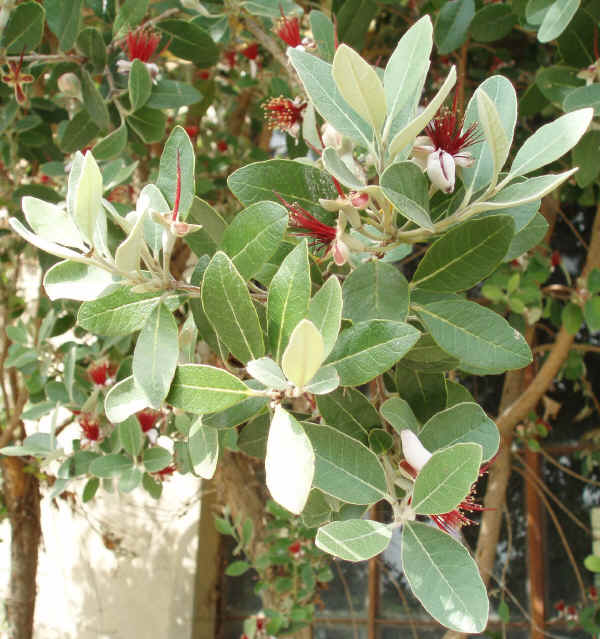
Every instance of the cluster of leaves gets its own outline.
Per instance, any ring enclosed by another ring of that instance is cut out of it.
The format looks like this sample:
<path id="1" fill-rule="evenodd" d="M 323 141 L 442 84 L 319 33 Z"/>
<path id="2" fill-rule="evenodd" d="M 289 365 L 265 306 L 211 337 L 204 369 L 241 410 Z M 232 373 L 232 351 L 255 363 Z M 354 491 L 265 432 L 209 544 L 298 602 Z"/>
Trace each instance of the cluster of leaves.
<path id="1" fill-rule="evenodd" d="M 182 65 L 173 78 L 147 60 L 133 59 L 123 75 L 125 33 L 142 23 L 150 3 L 127 0 L 115 14 L 111 3 L 91 3 L 82 25 L 81 2 L 22 2 L 9 17 L 0 46 L 15 57 L 40 45 L 44 20 L 58 39 L 60 63 L 43 54 L 26 69 L 45 97 L 30 97 L 28 115 L 20 107 L 23 82 L 10 75 L 15 95 L 2 108 L 0 152 L 5 166 L 23 157 L 56 182 L 56 188 L 29 183 L 11 195 L 22 200 L 23 215 L 10 220 L 13 230 L 36 247 L 61 259 L 45 271 L 44 288 L 54 304 L 34 335 L 22 323 L 12 327 L 9 364 L 26 375 L 33 403 L 25 417 L 38 418 L 58 405 L 95 417 L 102 437 L 74 440 L 73 453 L 65 456 L 53 432 L 34 434 L 2 453 L 62 460 L 54 493 L 87 476 L 83 499 L 90 499 L 99 487 L 129 491 L 140 485 L 157 497 L 165 469 L 211 478 L 226 448 L 265 459 L 266 484 L 275 502 L 273 527 L 306 539 L 306 560 L 299 563 L 277 534 L 268 539 L 268 554 L 233 564 L 238 571 L 252 564 L 262 578 L 278 564 L 302 582 L 288 609 L 268 612 L 273 634 L 310 620 L 316 566 L 324 557 L 307 539 L 315 527 L 317 549 L 353 562 L 370 558 L 388 547 L 394 527 L 403 526 L 402 562 L 409 584 L 428 612 L 444 625 L 459 631 L 480 632 L 487 624 L 488 600 L 474 560 L 448 530 L 472 508 L 470 489 L 499 447 L 498 431 L 464 386 L 448 378 L 452 369 L 464 376 L 498 374 L 527 365 L 533 356 L 521 332 L 541 317 L 578 331 L 583 317 L 592 331 L 598 325 L 598 273 L 559 301 L 539 290 L 551 273 L 547 257 L 515 261 L 540 242 L 549 226 L 539 211 L 541 198 L 584 172 L 537 173 L 570 150 L 587 165 L 592 141 L 593 96 L 547 99 L 568 113 L 530 135 L 511 158 L 510 150 L 517 120 L 517 94 L 507 78 L 495 74 L 477 87 L 465 110 L 464 133 L 472 126 L 478 135 L 460 143 L 461 123 L 456 113 L 439 113 L 457 80 L 454 66 L 424 109 L 419 108 L 435 39 L 440 54 L 453 52 L 470 36 L 483 43 L 505 35 L 517 24 L 539 27 L 537 39 L 567 38 L 578 3 L 560 13 L 561 1 L 485 5 L 476 12 L 473 0 L 443 4 L 434 29 L 428 16 L 417 21 L 398 42 L 384 70 L 372 66 L 346 44 L 339 45 L 332 20 L 319 10 L 310 13 L 313 47 L 291 46 L 287 51 L 293 83 L 305 91 L 300 143 L 289 150 L 300 160 L 269 159 L 253 148 L 242 155 L 252 161 L 229 175 L 228 188 L 245 208 L 230 218 L 227 204 L 219 211 L 197 195 L 213 187 L 202 180 L 220 166 L 212 153 L 199 153 L 192 134 L 176 124 L 184 106 L 195 117 L 205 112 L 217 90 L 231 94 L 260 83 L 229 63 L 229 83 L 200 78 L 189 84 Z M 231 41 L 232 13 L 208 13 L 199 3 L 186 2 L 186 19 L 170 3 L 156 3 L 153 22 L 160 35 L 154 47 L 202 68 L 211 67 Z M 149 183 L 140 190 L 134 208 L 106 198 L 119 183 L 128 182 L 151 144 L 162 140 L 170 132 L 159 161 L 149 163 Z M 268 29 L 280 13 L 301 13 L 295 4 L 250 0 L 239 5 Z M 196 257 L 191 277 L 171 275 L 171 255 L 183 241 Z M 365 32 L 352 34 L 352 1 L 338 11 L 339 38 L 360 48 Z M 77 315 L 76 338 L 87 332 L 101 337 L 90 345 L 71 339 L 56 350 L 46 340 L 71 328 Z M 389 502 L 394 516 L 391 525 L 362 518 L 368 507 L 381 500 Z M 112 381 L 98 385 L 87 371 L 101 360 L 120 363 Z M 412 276 L 396 264 L 420 243 L 427 249 Z M 159 442 L 145 434 L 143 415 L 156 410 Z M 289 86 L 273 77 L 269 92 L 290 95 Z M 290 575 L 281 573 L 274 588 L 287 593 Z M 242 551 L 253 532 L 243 527 L 237 543 Z M 471 299 L 480 283 L 489 308 Z M 535 90 L 550 95 L 549 82 L 536 78 Z M 436 127 L 450 129 L 450 141 L 435 136 Z M 73 152 L 67 180 L 63 154 Z M 211 356 L 201 355 L 200 341 L 210 346 Z M 416 519 L 431 517 L 441 530 Z M 91 153 L 78 152 L 95 140 Z"/>

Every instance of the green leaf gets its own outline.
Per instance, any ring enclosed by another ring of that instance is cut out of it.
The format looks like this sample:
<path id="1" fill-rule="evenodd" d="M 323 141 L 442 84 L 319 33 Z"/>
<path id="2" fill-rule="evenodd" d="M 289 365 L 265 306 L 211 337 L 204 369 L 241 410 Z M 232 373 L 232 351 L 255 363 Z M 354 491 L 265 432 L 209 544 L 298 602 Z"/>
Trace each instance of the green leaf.
<path id="1" fill-rule="evenodd" d="M 89 470 L 90 474 L 94 475 L 101 478 L 119 477 L 123 472 L 130 470 L 133 466 L 132 460 L 128 457 L 121 454 L 116 453 L 114 454 L 104 455 L 95 459 L 90 465 Z"/>
<path id="2" fill-rule="evenodd" d="M 119 127 L 111 132 L 106 136 L 98 141 L 93 147 L 92 152 L 95 158 L 101 161 L 113 159 L 117 157 L 120 157 L 127 143 L 128 137 L 126 124 L 122 123 Z"/>
<path id="3" fill-rule="evenodd" d="M 107 105 L 103 97 L 87 70 L 81 68 L 81 86 L 83 103 L 89 114 L 92 121 L 102 130 L 108 130 L 110 127 L 110 119 Z"/>
<path id="4" fill-rule="evenodd" d="M 195 23 L 177 19 L 167 19 L 158 23 L 158 28 L 167 33 L 170 37 L 168 48 L 173 54 L 185 60 L 192 61 L 198 68 L 211 68 L 219 59 L 219 50 L 213 41 L 208 32 Z"/>
<path id="5" fill-rule="evenodd" d="M 161 141 L 165 132 L 166 120 L 166 116 L 162 111 L 144 106 L 134 113 L 127 116 L 126 121 L 131 128 L 141 139 L 145 143 L 149 144 Z"/>
<path id="6" fill-rule="evenodd" d="M 385 497 L 387 493 L 384 471 L 376 455 L 365 446 L 354 439 L 329 426 L 303 422 L 303 427 L 312 445 L 315 455 L 315 470 L 313 486 L 332 496 L 351 504 L 367 504 L 376 502 Z"/>
<path id="7" fill-rule="evenodd" d="M 369 433 L 369 447 L 378 455 L 383 455 L 392 448 L 394 444 L 394 440 L 391 434 L 389 434 L 386 430 L 379 428 L 374 428 Z"/>
<path id="8" fill-rule="evenodd" d="M 594 296 L 586 301 L 583 310 L 585 322 L 591 332 L 595 332 L 600 330 L 600 296 Z"/>
<path id="9" fill-rule="evenodd" d="M 318 217 L 323 217 L 323 212 L 319 204 L 319 198 L 335 199 L 338 195 L 332 180 L 328 174 L 312 166 L 302 163 L 289 160 L 271 160 L 246 165 L 230 175 L 228 179 L 228 185 L 233 194 L 245 205 L 249 205 L 267 200 L 278 202 L 277 193 L 290 203 L 297 203 Z"/>
<path id="10" fill-rule="evenodd" d="M 361 179 L 352 172 L 341 158 L 333 147 L 328 147 L 323 150 L 321 157 L 322 162 L 325 169 L 342 184 L 350 189 L 359 190 L 365 187 L 365 180 Z"/>
<path id="11" fill-rule="evenodd" d="M 536 75 L 535 86 L 546 100 L 552 102 L 558 106 L 562 104 L 567 95 L 576 87 L 584 86 L 585 83 L 583 79 L 577 77 L 578 70 L 572 67 L 557 65 L 549 67 L 544 67 L 539 69 Z M 538 109 L 543 107 L 544 101 L 536 103 Z M 537 108 L 532 105 L 531 109 Z"/>
<path id="12" fill-rule="evenodd" d="M 8 55 L 19 55 L 35 49 L 41 41 L 42 37 L 45 18 L 45 10 L 40 4 L 34 1 L 28 1 L 20 4 L 10 10 L 8 20 L 4 27 L 0 41 L 0 47 L 5 48 Z"/>
<path id="13" fill-rule="evenodd" d="M 265 396 L 251 396 L 223 411 L 203 416 L 203 422 L 205 426 L 210 426 L 219 430 L 233 428 L 253 418 L 264 411 L 269 402 L 269 398 Z M 258 389 L 259 385 L 252 380 L 248 380 L 248 387 Z"/>
<path id="14" fill-rule="evenodd" d="M 416 434 L 419 432 L 419 423 L 416 417 L 407 401 L 398 397 L 392 397 L 384 402 L 381 407 L 380 411 L 385 420 L 391 425 L 398 434 L 403 430 L 408 429 L 412 431 Z"/>
<path id="15" fill-rule="evenodd" d="M 425 422 L 435 413 L 445 408 L 447 399 L 446 380 L 443 373 L 424 372 L 407 368 L 402 361 L 396 368 L 396 383 L 402 397 L 407 401 L 417 417 L 421 422 Z"/>
<path id="16" fill-rule="evenodd" d="M 508 5 L 502 4 L 490 4 L 484 6 L 477 11 L 471 23 L 469 31 L 473 39 L 478 42 L 491 42 L 502 39 L 508 35 L 517 21 L 517 17 Z"/>
<path id="17" fill-rule="evenodd" d="M 139 455 L 142 449 L 144 441 L 144 434 L 143 434 L 137 417 L 132 416 L 118 425 L 119 439 L 125 452 L 135 458 Z"/>
<path id="18" fill-rule="evenodd" d="M 147 102 L 147 106 L 157 109 L 175 109 L 200 102 L 203 98 L 202 93 L 189 84 L 182 82 L 166 79 L 162 79 L 153 86 L 151 86 L 151 94 Z"/>
<path id="19" fill-rule="evenodd" d="M 386 103 L 383 85 L 374 69 L 355 51 L 346 45 L 342 44 L 336 49 L 332 67 L 333 78 L 342 96 L 351 107 L 364 119 L 372 125 L 376 132 L 380 132 L 386 117 Z"/>
<path id="20" fill-rule="evenodd" d="M 420 471 L 415 481 L 411 504 L 417 514 L 442 514 L 450 512 L 456 508 L 470 492 L 472 484 L 477 480 L 482 459 L 482 450 L 480 444 L 470 443 L 458 443 L 442 450 L 436 451 Z"/>
<path id="21" fill-rule="evenodd" d="M 514 236 L 504 260 L 506 262 L 510 261 L 519 257 L 526 252 L 540 243 L 544 237 L 548 229 L 548 223 L 542 214 L 536 213 L 533 219 L 519 232 Z"/>
<path id="22" fill-rule="evenodd" d="M 141 329 L 152 311 L 160 301 L 160 296 L 154 293 L 137 294 L 131 292 L 129 287 L 123 286 L 96 300 L 82 304 L 78 313 L 78 324 L 84 329 L 94 333 L 107 336 L 126 335 Z"/>
<path id="23" fill-rule="evenodd" d="M 442 6 L 435 25 L 434 38 L 437 45 L 437 50 L 440 55 L 447 55 L 461 46 L 466 40 L 470 24 L 475 14 L 475 4 L 474 0 L 451 0 Z"/>
<path id="24" fill-rule="evenodd" d="M 315 470 L 315 455 L 310 441 L 299 422 L 279 405 L 277 405 L 270 427 L 267 443 L 265 463 L 266 479 L 266 484 L 274 500 L 279 504 L 294 514 L 299 514 L 305 506 L 311 487 Z M 289 455 L 292 450 L 294 455 Z"/>
<path id="25" fill-rule="evenodd" d="M 565 114 L 554 121 L 541 127 L 525 141 L 517 153 L 511 167 L 509 178 L 529 173 L 559 158 L 570 149 L 575 146 L 587 129 L 593 116 L 593 109 L 587 108 Z"/>
<path id="26" fill-rule="evenodd" d="M 107 54 L 106 53 L 106 46 L 99 30 L 92 27 L 87 27 L 81 30 L 77 38 L 77 46 L 93 66 L 95 72 L 103 70 L 106 63 Z M 55 1 L 60 2 L 60 0 Z"/>
<path id="27" fill-rule="evenodd" d="M 212 256 L 221 240 L 224 230 L 227 226 L 226 222 L 216 210 L 206 202 L 195 196 L 188 214 L 187 221 L 191 223 L 202 225 L 202 229 L 188 235 L 184 239 L 194 253 L 200 257 L 207 255 Z"/>
<path id="28" fill-rule="evenodd" d="M 132 415 L 148 406 L 148 401 L 143 390 L 136 385 L 133 376 L 129 376 L 116 384 L 109 390 L 105 398 L 105 412 L 108 419 L 113 423 L 119 423 L 124 421 Z"/>
<path id="29" fill-rule="evenodd" d="M 483 631 L 487 624 L 489 608 L 488 596 L 476 564 L 465 548 L 457 541 L 450 536 L 434 527 L 419 522 L 406 522 L 403 527 L 402 544 L 402 563 L 405 575 L 413 592 L 427 611 L 439 622 L 445 626 L 459 632 L 476 633 Z"/>
<path id="30" fill-rule="evenodd" d="M 594 115 L 596 116 L 600 114 L 600 86 L 596 84 L 592 84 L 586 86 L 575 88 L 567 94 L 563 102 L 563 107 L 565 111 L 570 112 L 585 107 L 592 107 L 594 110 Z"/>
<path id="31" fill-rule="evenodd" d="M 141 484 L 143 475 L 142 471 L 138 468 L 132 468 L 125 471 L 120 475 L 118 486 L 120 492 L 127 493 L 131 492 Z"/>
<path id="32" fill-rule="evenodd" d="M 270 414 L 263 414 L 253 420 L 243 427 L 238 440 L 238 447 L 246 454 L 260 459 L 264 459 L 266 455 L 266 445 L 270 421 Z"/>
<path id="33" fill-rule="evenodd" d="M 205 271 L 202 286 L 202 301 L 204 312 L 211 323 L 219 338 L 237 359 L 244 363 L 250 360 L 262 357 L 265 351 L 261 326 L 245 282 L 225 253 L 219 251 L 212 259 Z"/>
<path id="34" fill-rule="evenodd" d="M 177 190 L 177 167 L 180 166 L 181 178 L 179 212 L 179 219 L 185 219 L 194 199 L 195 187 L 195 151 L 187 133 L 181 126 L 177 125 L 173 129 L 166 143 L 161 155 L 157 185 L 167 200 L 171 207 L 174 207 Z"/>
<path id="35" fill-rule="evenodd" d="M 242 401 L 253 394 L 252 390 L 235 376 L 222 369 L 204 365 L 189 364 L 178 366 L 167 402 L 178 408 L 194 413 L 203 414 L 221 411 Z"/>
<path id="36" fill-rule="evenodd" d="M 514 233 L 514 222 L 510 216 L 497 215 L 468 221 L 447 232 L 431 246 L 419 264 L 410 286 L 441 292 L 454 292 L 471 288 L 493 272 L 502 261 L 508 249 Z"/>
<path id="37" fill-rule="evenodd" d="M 600 557 L 595 555 L 588 555 L 584 560 L 584 564 L 587 569 L 592 572 L 596 573 L 600 573 Z"/>
<path id="38" fill-rule="evenodd" d="M 383 138 L 393 137 L 397 131 L 406 125 L 413 115 L 415 107 L 420 97 L 421 87 L 429 68 L 429 60 L 433 44 L 431 20 L 429 16 L 424 16 L 410 27 L 399 41 L 386 66 L 384 76 L 384 84 L 388 115 Z"/>
<path id="39" fill-rule="evenodd" d="M 344 386 L 357 386 L 365 383 L 386 371 L 402 358 L 418 340 L 420 333 L 416 328 L 404 323 L 385 320 L 370 320 L 365 322 L 361 322 L 342 332 L 335 346 L 326 362 L 335 366 L 340 377 L 340 383 Z"/>
<path id="40" fill-rule="evenodd" d="M 144 488 L 152 498 L 157 500 L 161 497 L 162 491 L 162 483 L 153 479 L 152 476 L 145 472 L 142 479 L 142 485 Z"/>
<path id="41" fill-rule="evenodd" d="M 398 268 L 378 260 L 364 263 L 350 273 L 344 282 L 343 289 L 343 317 L 350 320 L 355 324 L 364 321 L 374 319 L 394 320 L 400 322 L 406 321 L 409 304 L 409 292 L 408 283 Z"/>
<path id="42" fill-rule="evenodd" d="M 216 469 L 219 453 L 219 441 L 217 429 L 204 425 L 200 422 L 198 427 L 192 426 L 188 442 L 188 448 L 193 467 L 194 473 L 207 480 L 212 478 Z"/>
<path id="43" fill-rule="evenodd" d="M 461 368 L 475 368 L 479 370 L 485 369 L 488 374 L 501 373 L 507 370 L 519 369 L 530 363 L 532 359 L 531 351 L 522 335 L 508 324 L 505 319 L 494 312 L 473 302 L 458 299 L 435 302 L 415 307 L 418 314 L 439 346 L 447 352 L 461 360 Z"/>
<path id="44" fill-rule="evenodd" d="M 88 480 L 85 485 L 82 494 L 82 502 L 86 503 L 92 499 L 95 495 L 99 487 L 100 483 L 99 479 L 94 477 Z"/>
<path id="45" fill-rule="evenodd" d="M 566 28 L 581 4 L 581 0 L 556 0 L 545 14 L 537 34 L 538 42 L 546 43 L 557 38 Z"/>
<path id="46" fill-rule="evenodd" d="M 457 443 L 472 442 L 480 445 L 482 449 L 483 461 L 491 459 L 497 452 L 500 442 L 499 432 L 493 420 L 488 417 L 479 405 L 471 401 L 459 403 L 436 414 L 426 423 L 418 434 L 421 442 L 428 450 L 433 451 L 453 445 Z"/>
<path id="47" fill-rule="evenodd" d="M 434 229 L 428 210 L 429 201 L 427 180 L 424 176 L 422 169 L 412 162 L 399 162 L 388 167 L 381 176 L 380 184 L 385 196 L 400 214 L 420 227 L 430 230 Z"/>
<path id="48" fill-rule="evenodd" d="M 493 137 L 503 138 L 506 142 L 506 148 L 509 148 L 513 138 L 517 115 L 517 98 L 515 90 L 511 82 L 503 76 L 497 75 L 487 79 L 478 87 L 468 105 L 465 113 L 464 130 L 480 120 L 478 98 L 481 93 L 485 93 L 495 107 L 504 136 L 497 130 Z M 470 146 L 469 150 L 474 160 L 473 166 L 462 168 L 462 178 L 465 185 L 473 192 L 480 190 L 490 183 L 494 174 L 495 166 L 491 148 L 484 138 Z M 505 7 L 505 5 L 487 5 L 484 9 L 500 7 Z M 497 123 L 494 129 L 500 129 Z M 505 156 L 502 165 L 506 160 Z"/>
<path id="49" fill-rule="evenodd" d="M 100 130 L 96 123 L 92 121 L 88 113 L 85 109 L 76 113 L 70 121 L 66 125 L 59 140 L 59 147 L 65 153 L 72 153 L 84 147 L 97 136 Z"/>
<path id="50" fill-rule="evenodd" d="M 564 327 L 567 332 L 572 335 L 576 335 L 579 330 L 580 329 L 584 319 L 583 313 L 581 307 L 574 303 L 568 302 L 562 311 L 561 320 Z"/>
<path id="51" fill-rule="evenodd" d="M 135 381 L 147 396 L 149 404 L 154 408 L 159 408 L 167 394 L 176 369 L 179 352 L 178 331 L 177 324 L 172 314 L 163 303 L 159 303 L 152 311 L 141 330 L 134 349 L 132 369 Z"/>
<path id="52" fill-rule="evenodd" d="M 317 10 L 310 11 L 309 18 L 312 32 L 320 57 L 327 62 L 331 62 L 335 53 L 335 31 L 334 26 L 330 18 L 322 12 Z"/>
<path id="53" fill-rule="evenodd" d="M 134 59 L 129 73 L 128 84 L 128 89 L 131 106 L 132 111 L 136 111 L 140 108 L 145 105 L 152 91 L 152 80 L 148 70 L 144 62 L 139 59 Z"/>
<path id="54" fill-rule="evenodd" d="M 310 297 L 311 282 L 309 268 L 307 242 L 304 240 L 293 249 L 285 258 L 271 282 L 268 293 L 267 306 L 268 337 L 271 350 L 275 360 L 279 362 L 291 334 L 295 327 L 307 314 Z"/>
<path id="55" fill-rule="evenodd" d="M 287 226 L 288 216 L 286 209 L 282 206 L 274 202 L 264 201 L 251 205 L 234 217 L 232 222 L 225 230 L 223 234 L 220 247 L 230 258 L 242 277 L 247 280 L 251 278 L 256 274 L 275 252 L 283 238 Z"/>
<path id="56" fill-rule="evenodd" d="M 245 561 L 238 560 L 233 562 L 229 564 L 225 570 L 225 575 L 233 577 L 240 576 L 246 573 L 250 569 L 250 565 Z"/>
<path id="57" fill-rule="evenodd" d="M 357 440 L 364 444 L 368 444 L 368 432 L 372 427 L 381 425 L 377 412 L 369 400 L 360 392 L 360 391 L 351 388 L 339 389 L 327 395 L 317 396 L 316 401 L 319 412 L 328 425 Z"/>
<path id="58" fill-rule="evenodd" d="M 359 519 L 349 519 L 351 520 L 332 522 L 318 529 L 315 541 L 316 546 L 325 552 L 348 561 L 363 561 L 375 556 L 384 551 L 391 541 L 392 531 L 388 526 L 379 522 Z"/>
<path id="59" fill-rule="evenodd" d="M 319 331 L 323 339 L 324 347 L 324 358 L 330 353 L 338 337 L 341 322 L 342 310 L 342 289 L 336 276 L 330 276 L 325 283 L 314 296 L 310 301 L 307 317 L 316 327 Z"/>
<path id="60" fill-rule="evenodd" d="M 26 219 L 37 236 L 49 241 L 84 250 L 85 246 L 82 240 L 81 234 L 73 221 L 66 211 L 53 204 L 40 199 L 25 195 L 22 200 L 22 208 Z"/>
<path id="61" fill-rule="evenodd" d="M 338 132 L 350 138 L 357 143 L 367 148 L 371 146 L 372 133 L 371 128 L 361 117 L 344 99 L 335 84 L 332 73 L 332 65 L 308 53 L 295 49 L 290 49 L 288 54 L 290 61 L 298 74 L 305 89 L 315 108 L 325 120 L 331 124 Z"/>
<path id="62" fill-rule="evenodd" d="M 282 369 L 287 379 L 299 389 L 305 388 L 319 370 L 324 358 L 324 346 L 322 337 L 313 323 L 309 320 L 303 319 L 296 326 L 290 336 L 288 344 L 282 356 Z"/>
<path id="63" fill-rule="evenodd" d="M 57 37 L 59 42 L 59 49 L 62 51 L 67 51 L 73 47 L 78 34 L 80 25 L 82 0 L 44 0 L 44 8 L 46 12 L 46 19 L 49 27 Z"/>
<path id="64" fill-rule="evenodd" d="M 65 260 L 53 265 L 46 273 L 43 280 L 45 292 L 51 300 L 62 299 L 73 299 L 79 301 L 90 301 L 99 298 L 106 289 L 113 284 L 112 274 L 100 268 L 83 264 L 69 260 Z"/>
<path id="65" fill-rule="evenodd" d="M 594 161 L 600 152 L 600 131 L 589 131 L 584 135 L 576 146 L 572 149 L 572 162 L 574 166 L 578 166 L 579 170 L 575 175 L 575 179 L 579 187 L 584 188 L 594 182 L 600 173 L 600 163 Z"/>
<path id="66" fill-rule="evenodd" d="M 106 218 L 102 204 L 102 196 L 103 188 L 102 175 L 92 153 L 88 152 L 83 158 L 79 178 L 74 186 L 73 203 L 71 214 L 82 236 L 90 246 L 94 247 L 101 252 L 106 243 Z M 72 191 L 71 182 L 69 182 L 69 191 Z"/>
<path id="67" fill-rule="evenodd" d="M 436 344 L 430 334 L 423 334 L 415 345 L 402 360 L 402 367 L 409 368 L 419 373 L 438 373 L 457 368 L 459 360 L 449 355 Z"/>
<path id="68" fill-rule="evenodd" d="M 126 0 L 120 7 L 113 25 L 113 34 L 116 36 L 123 29 L 128 27 L 132 30 L 142 22 L 148 8 L 149 0 Z"/>
<path id="69" fill-rule="evenodd" d="M 145 450 L 143 456 L 143 461 L 146 471 L 150 473 L 157 472 L 164 469 L 166 467 L 172 462 L 172 454 L 167 450 L 159 446 L 155 446 Z"/>
<path id="70" fill-rule="evenodd" d="M 361 51 L 365 46 L 366 36 L 369 25 L 377 12 L 377 6 L 370 0 L 345 0 L 336 12 L 337 22 L 338 38 L 340 42 L 345 42 L 356 49 Z"/>
<path id="71" fill-rule="evenodd" d="M 332 509 L 325 495 L 317 489 L 312 489 L 304 509 L 301 515 L 303 524 L 310 528 L 316 527 L 326 522 L 330 521 Z"/>

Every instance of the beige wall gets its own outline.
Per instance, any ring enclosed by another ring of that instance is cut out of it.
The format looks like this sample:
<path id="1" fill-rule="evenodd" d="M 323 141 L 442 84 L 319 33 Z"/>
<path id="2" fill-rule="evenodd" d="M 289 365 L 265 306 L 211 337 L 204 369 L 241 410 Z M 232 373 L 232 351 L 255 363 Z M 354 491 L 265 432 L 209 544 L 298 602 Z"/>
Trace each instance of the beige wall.
<path id="1" fill-rule="evenodd" d="M 79 500 L 74 504 L 58 498 L 53 504 L 46 498 L 42 503 L 43 538 L 38 576 L 38 595 L 36 609 L 36 639 L 187 639 L 191 636 L 200 490 L 200 481 L 190 476 L 175 476 L 164 482 L 162 499 L 155 501 L 140 488 L 129 495 L 109 494 L 100 489 L 92 503 L 82 505 Z M 7 584 L 10 531 L 5 521 L 0 530 L 0 596 L 4 595 Z M 115 538 L 115 548 L 110 551 L 102 540 L 107 535 Z M 81 484 L 72 490 L 81 491 Z"/>

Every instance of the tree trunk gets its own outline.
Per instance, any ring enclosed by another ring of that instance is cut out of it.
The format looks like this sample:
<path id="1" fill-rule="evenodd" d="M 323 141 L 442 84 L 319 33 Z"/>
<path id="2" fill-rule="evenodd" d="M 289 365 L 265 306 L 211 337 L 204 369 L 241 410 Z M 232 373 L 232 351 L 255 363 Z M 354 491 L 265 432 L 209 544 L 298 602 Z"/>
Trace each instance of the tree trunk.
<path id="1" fill-rule="evenodd" d="M 6 615 L 9 626 L 9 639 L 32 639 L 36 592 L 36 580 L 39 546 L 41 535 L 39 482 L 35 475 L 26 471 L 26 463 L 19 457 L 4 457 L 0 462 L 4 483 L 4 498 L 11 526 L 11 568 L 8 595 L 5 602 Z"/>

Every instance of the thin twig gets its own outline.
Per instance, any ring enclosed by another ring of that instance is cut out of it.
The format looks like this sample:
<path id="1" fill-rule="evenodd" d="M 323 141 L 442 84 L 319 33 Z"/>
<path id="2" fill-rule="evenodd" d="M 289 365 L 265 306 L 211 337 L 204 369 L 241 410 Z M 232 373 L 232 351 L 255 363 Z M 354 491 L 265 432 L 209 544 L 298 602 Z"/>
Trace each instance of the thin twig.
<path id="1" fill-rule="evenodd" d="M 559 206 L 555 207 L 560 216 L 570 229 L 577 239 L 582 245 L 586 250 L 589 250 L 589 246 L 587 242 L 583 238 L 579 232 L 575 227 L 571 221 L 567 217 Z"/>
<path id="2" fill-rule="evenodd" d="M 565 466 L 559 462 L 551 455 L 541 447 L 540 451 L 547 460 L 558 468 L 563 472 L 585 483 L 599 487 L 600 487 L 600 482 L 586 477 L 581 475 Z"/>

